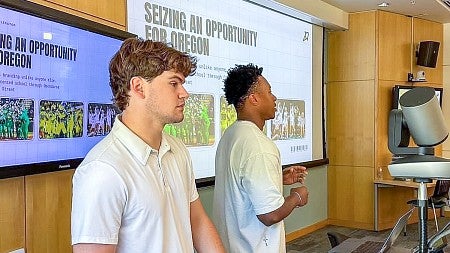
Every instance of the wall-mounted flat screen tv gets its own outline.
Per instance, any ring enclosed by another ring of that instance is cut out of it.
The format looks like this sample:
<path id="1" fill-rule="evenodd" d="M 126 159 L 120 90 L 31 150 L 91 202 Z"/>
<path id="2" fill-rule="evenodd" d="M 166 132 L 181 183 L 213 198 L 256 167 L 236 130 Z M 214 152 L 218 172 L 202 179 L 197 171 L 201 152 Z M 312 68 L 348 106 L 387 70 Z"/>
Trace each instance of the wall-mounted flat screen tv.
<path id="1" fill-rule="evenodd" d="M 76 168 L 89 150 L 109 132 L 118 111 L 112 104 L 112 95 L 109 85 L 108 63 L 112 56 L 118 49 L 124 39 L 133 36 L 129 33 L 48 8 L 26 1 L 0 1 L 0 174 L 0 178 L 20 176 Z"/>

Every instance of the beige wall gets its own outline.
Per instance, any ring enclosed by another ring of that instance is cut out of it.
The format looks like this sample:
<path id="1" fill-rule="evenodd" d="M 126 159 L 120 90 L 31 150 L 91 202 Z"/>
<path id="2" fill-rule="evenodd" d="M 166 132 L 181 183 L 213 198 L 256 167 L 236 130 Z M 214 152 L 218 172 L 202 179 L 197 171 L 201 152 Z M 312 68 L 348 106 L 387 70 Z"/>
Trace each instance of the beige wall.
<path id="1" fill-rule="evenodd" d="M 443 106 L 443 112 L 447 127 L 450 129 L 450 72 L 450 23 L 444 24 L 443 46 L 440 50 L 440 54 L 442 51 L 443 57 L 443 85 L 444 89 Z M 442 153 L 444 157 L 450 158 L 450 139 L 447 139 L 443 146 L 443 151 Z"/>

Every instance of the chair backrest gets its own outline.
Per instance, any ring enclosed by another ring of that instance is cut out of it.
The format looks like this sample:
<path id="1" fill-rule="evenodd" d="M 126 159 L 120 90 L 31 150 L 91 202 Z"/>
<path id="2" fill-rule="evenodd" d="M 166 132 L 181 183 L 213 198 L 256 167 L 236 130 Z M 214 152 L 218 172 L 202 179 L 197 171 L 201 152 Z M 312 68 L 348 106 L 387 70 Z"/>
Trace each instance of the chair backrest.
<path id="1" fill-rule="evenodd" d="M 437 180 L 436 183 L 433 195 L 432 197 L 435 198 L 440 198 L 444 197 L 447 198 L 450 187 L 450 180 Z"/>
<path id="2" fill-rule="evenodd" d="M 331 247 L 333 248 L 335 247 L 350 237 L 345 235 L 338 232 L 328 231 L 327 234 Z"/>

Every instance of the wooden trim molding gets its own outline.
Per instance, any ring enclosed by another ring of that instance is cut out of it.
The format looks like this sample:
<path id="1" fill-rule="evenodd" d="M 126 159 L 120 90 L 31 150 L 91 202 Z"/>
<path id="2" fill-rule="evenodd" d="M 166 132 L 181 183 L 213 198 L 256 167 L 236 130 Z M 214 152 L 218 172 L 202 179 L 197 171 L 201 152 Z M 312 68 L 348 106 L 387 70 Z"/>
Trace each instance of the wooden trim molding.
<path id="1" fill-rule="evenodd" d="M 289 242 L 299 238 L 313 232 L 322 228 L 323 228 L 329 224 L 328 220 L 323 220 L 311 225 L 301 229 L 293 232 L 286 235 L 286 242 Z"/>

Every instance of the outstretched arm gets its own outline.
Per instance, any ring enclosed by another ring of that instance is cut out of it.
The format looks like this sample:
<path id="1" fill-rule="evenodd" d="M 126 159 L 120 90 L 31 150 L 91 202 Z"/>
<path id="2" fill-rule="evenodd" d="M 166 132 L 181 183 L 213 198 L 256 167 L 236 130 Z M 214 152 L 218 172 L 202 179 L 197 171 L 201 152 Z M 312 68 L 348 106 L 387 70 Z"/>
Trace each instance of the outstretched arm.
<path id="1" fill-rule="evenodd" d="M 210 253 L 224 253 L 225 250 L 215 227 L 212 222 L 207 215 L 204 209 L 200 199 L 199 198 L 190 204 L 191 218 L 191 227 L 194 245 L 195 248 L 198 253 L 206 252 Z"/>

